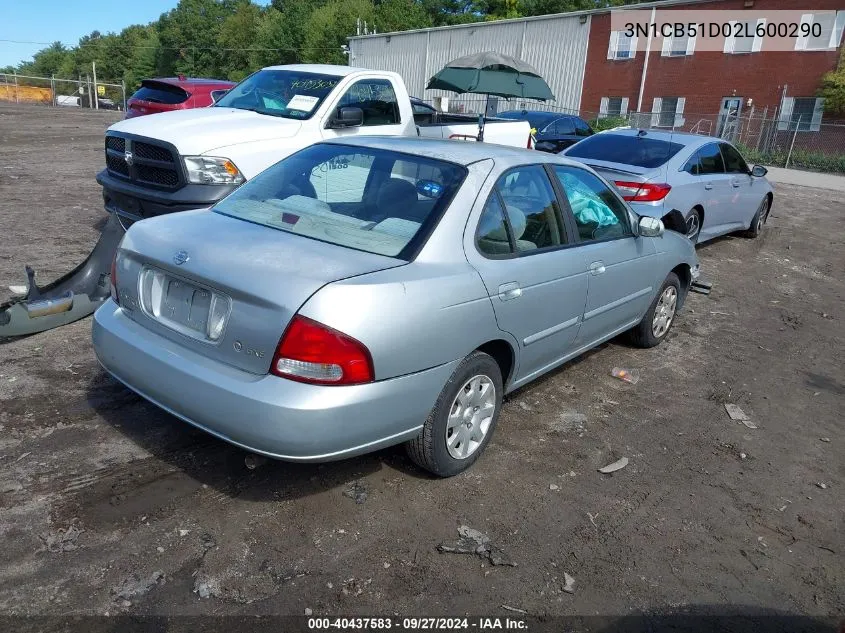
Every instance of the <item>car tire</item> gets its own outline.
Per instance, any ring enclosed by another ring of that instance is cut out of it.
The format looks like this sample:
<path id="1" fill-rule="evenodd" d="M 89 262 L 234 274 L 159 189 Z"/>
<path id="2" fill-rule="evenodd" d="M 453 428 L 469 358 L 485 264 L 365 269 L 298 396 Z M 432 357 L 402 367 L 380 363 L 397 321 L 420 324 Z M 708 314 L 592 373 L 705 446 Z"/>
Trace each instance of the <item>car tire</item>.
<path id="1" fill-rule="evenodd" d="M 479 457 L 491 440 L 502 406 L 503 382 L 500 368 L 494 359 L 486 353 L 475 351 L 461 362 L 443 388 L 419 435 L 406 443 L 407 454 L 415 464 L 439 477 L 450 477 L 458 474 L 469 468 Z"/>
<path id="2" fill-rule="evenodd" d="M 745 231 L 744 235 L 749 238 L 757 238 L 761 233 L 766 222 L 767 221 L 770 209 L 769 199 L 767 195 L 761 202 L 751 222 L 749 229 Z"/>
<path id="3" fill-rule="evenodd" d="M 685 220 L 686 228 L 686 235 L 692 244 L 697 244 L 700 235 L 702 218 L 701 213 L 696 207 L 690 211 Z"/>
<path id="4" fill-rule="evenodd" d="M 682 289 L 679 278 L 674 272 L 670 272 L 645 315 L 638 325 L 629 331 L 629 338 L 634 345 L 643 348 L 650 348 L 656 346 L 665 338 L 673 323 L 677 314 L 677 308 L 680 302 Z"/>

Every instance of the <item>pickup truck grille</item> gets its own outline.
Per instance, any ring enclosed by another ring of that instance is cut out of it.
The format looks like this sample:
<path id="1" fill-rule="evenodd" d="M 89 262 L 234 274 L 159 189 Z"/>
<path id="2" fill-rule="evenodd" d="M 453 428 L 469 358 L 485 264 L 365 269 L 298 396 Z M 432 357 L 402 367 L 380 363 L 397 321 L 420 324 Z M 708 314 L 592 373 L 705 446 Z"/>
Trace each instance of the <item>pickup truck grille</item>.
<path id="1" fill-rule="evenodd" d="M 106 166 L 109 174 L 139 185 L 173 190 L 178 188 L 184 184 L 178 153 L 170 146 L 163 145 L 151 139 L 142 139 L 108 134 L 105 138 L 105 150 Z"/>

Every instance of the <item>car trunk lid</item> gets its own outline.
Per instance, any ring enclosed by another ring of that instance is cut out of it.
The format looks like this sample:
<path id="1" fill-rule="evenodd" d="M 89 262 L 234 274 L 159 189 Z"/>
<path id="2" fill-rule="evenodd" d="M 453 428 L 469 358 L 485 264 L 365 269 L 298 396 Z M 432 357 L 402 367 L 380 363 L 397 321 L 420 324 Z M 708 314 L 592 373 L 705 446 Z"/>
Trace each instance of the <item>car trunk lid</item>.
<path id="1" fill-rule="evenodd" d="M 293 316 L 307 299 L 323 286 L 331 282 L 405 264 L 402 260 L 353 250 L 265 227 L 209 211 L 194 211 L 165 216 L 134 224 L 121 244 L 117 268 L 117 289 L 121 305 L 130 317 L 151 330 L 205 356 L 257 374 L 266 373 L 282 334 Z"/>

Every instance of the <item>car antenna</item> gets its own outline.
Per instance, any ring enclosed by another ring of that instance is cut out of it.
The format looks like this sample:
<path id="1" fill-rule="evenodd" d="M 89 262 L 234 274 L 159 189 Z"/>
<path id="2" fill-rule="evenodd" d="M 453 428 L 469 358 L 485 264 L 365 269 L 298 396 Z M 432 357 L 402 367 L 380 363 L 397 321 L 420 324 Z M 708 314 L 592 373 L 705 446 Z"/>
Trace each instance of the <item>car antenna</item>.
<path id="1" fill-rule="evenodd" d="M 639 137 L 643 137 L 647 135 L 647 130 L 643 129 L 639 129 L 637 135 Z"/>

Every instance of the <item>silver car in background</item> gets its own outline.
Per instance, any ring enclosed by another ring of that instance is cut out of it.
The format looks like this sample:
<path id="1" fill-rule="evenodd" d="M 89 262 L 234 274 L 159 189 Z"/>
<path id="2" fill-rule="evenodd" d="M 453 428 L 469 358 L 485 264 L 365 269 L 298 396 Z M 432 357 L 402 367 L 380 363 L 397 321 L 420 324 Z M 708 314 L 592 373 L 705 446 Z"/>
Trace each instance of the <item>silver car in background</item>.
<path id="1" fill-rule="evenodd" d="M 745 230 L 747 237 L 757 237 L 765 226 L 773 199 L 772 187 L 765 177 L 767 170 L 760 165 L 751 169 L 734 145 L 719 138 L 693 134 L 655 130 L 617 129 L 600 133 L 583 140 L 561 153 L 590 166 L 607 179 L 613 182 L 637 214 L 663 219 L 666 225 L 687 235 L 693 243 L 702 242 L 727 233 Z"/>
<path id="2" fill-rule="evenodd" d="M 556 155 L 484 144 L 382 137 L 358 137 L 313 145 L 272 166 L 209 210 L 184 212 L 134 223 L 118 248 L 112 273 L 113 297 L 96 312 L 92 339 L 99 362 L 118 380 L 175 416 L 245 449 L 283 460 L 316 461 L 339 459 L 406 441 L 412 461 L 438 475 L 451 476 L 472 465 L 490 440 L 506 394 L 610 338 L 627 331 L 636 345 L 654 347 L 666 336 L 689 289 L 707 292 L 707 285 L 697 280 L 699 266 L 692 243 L 679 234 L 663 231 L 660 220 L 637 217 L 609 185 L 588 168 Z"/>

